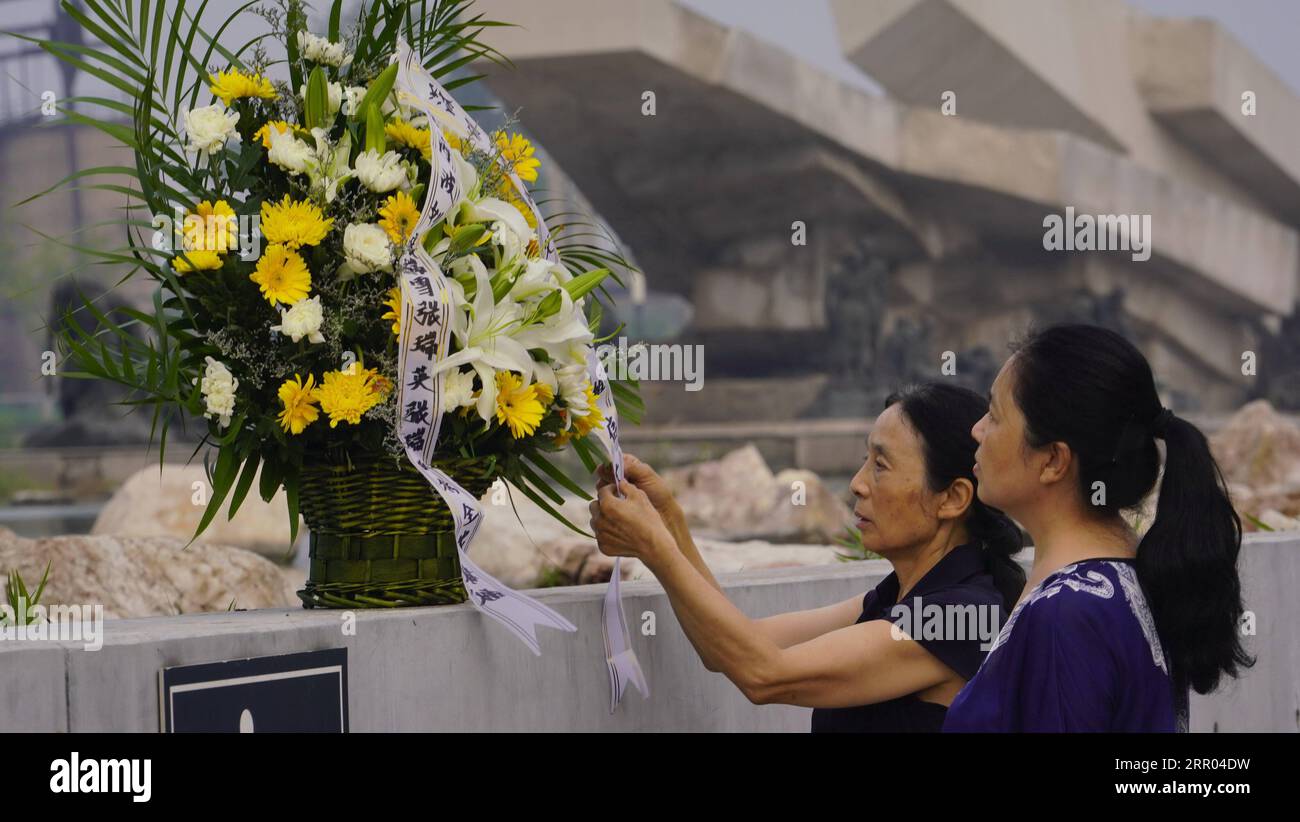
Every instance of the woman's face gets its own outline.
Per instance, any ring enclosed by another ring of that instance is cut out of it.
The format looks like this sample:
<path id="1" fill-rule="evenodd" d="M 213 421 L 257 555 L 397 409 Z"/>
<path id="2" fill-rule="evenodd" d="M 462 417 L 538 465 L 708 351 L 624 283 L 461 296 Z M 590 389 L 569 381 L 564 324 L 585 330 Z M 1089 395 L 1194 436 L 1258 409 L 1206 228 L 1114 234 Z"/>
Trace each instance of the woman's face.
<path id="1" fill-rule="evenodd" d="M 986 504 L 998 508 L 1014 518 L 1019 507 L 1042 489 L 1038 479 L 1043 467 L 1035 449 L 1030 449 L 1027 444 L 1025 420 L 1014 399 L 1015 377 L 1014 356 L 1003 365 L 992 386 L 989 412 L 976 423 L 971 432 L 978 445 L 974 470 L 978 483 L 978 498 Z"/>
<path id="2" fill-rule="evenodd" d="M 885 557 L 896 551 L 921 544 L 933 537 L 939 526 L 937 514 L 938 503 L 926 485 L 923 443 L 903 414 L 899 404 L 885 409 L 878 417 L 868 438 L 866 462 L 853 479 L 850 487 L 857 500 L 854 509 L 863 547 Z"/>

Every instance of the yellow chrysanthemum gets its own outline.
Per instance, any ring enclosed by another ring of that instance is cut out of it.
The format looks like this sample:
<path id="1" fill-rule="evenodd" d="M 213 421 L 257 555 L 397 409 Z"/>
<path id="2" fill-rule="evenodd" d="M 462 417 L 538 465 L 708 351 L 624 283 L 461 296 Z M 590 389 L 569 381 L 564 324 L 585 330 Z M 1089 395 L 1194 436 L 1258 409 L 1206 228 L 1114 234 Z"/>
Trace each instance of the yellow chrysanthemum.
<path id="1" fill-rule="evenodd" d="M 277 133 L 286 133 L 292 130 L 292 125 L 286 121 L 280 120 L 269 121 L 262 126 L 253 134 L 253 138 L 261 141 L 264 148 L 268 150 L 271 148 L 270 137 L 270 131 L 273 127 Z"/>
<path id="2" fill-rule="evenodd" d="M 278 244 L 272 244 L 267 246 L 253 273 L 249 275 L 250 279 L 260 286 L 262 295 L 273 305 L 280 302 L 290 305 L 308 296 L 311 285 L 311 276 L 304 260 L 297 252 Z"/>
<path id="3" fill-rule="evenodd" d="M 497 394 L 496 401 L 496 412 L 498 421 L 508 426 L 514 439 L 518 439 L 533 434 L 544 415 L 544 409 L 537 397 L 535 385 L 523 386 L 521 379 L 512 372 L 498 371 L 496 375 Z"/>
<path id="4" fill-rule="evenodd" d="M 230 69 L 214 76 L 210 75 L 210 89 L 214 96 L 219 97 L 228 108 L 235 99 L 251 97 L 267 99 L 275 99 L 277 94 L 270 81 L 260 75 L 248 75 L 236 69 Z"/>
<path id="5" fill-rule="evenodd" d="M 407 193 L 399 191 L 385 200 L 383 206 L 378 212 L 381 217 L 379 224 L 394 243 L 400 245 L 412 234 L 419 219 L 420 213 L 413 200 Z"/>
<path id="6" fill-rule="evenodd" d="M 584 416 L 579 416 L 570 412 L 563 412 L 572 418 L 571 427 L 567 430 L 562 430 L 555 435 L 554 443 L 559 446 L 565 446 L 573 439 L 583 438 L 593 430 L 600 427 L 604 420 L 604 416 L 599 407 L 598 400 L 592 387 L 589 382 L 586 387 L 586 404 L 589 412 Z"/>
<path id="7" fill-rule="evenodd" d="M 238 242 L 238 219 L 233 210 L 225 200 L 218 200 L 215 205 L 210 201 L 204 200 L 197 205 L 194 211 L 188 212 L 184 220 L 183 229 L 183 244 L 186 251 L 210 251 L 224 254 L 236 246 Z"/>
<path id="8" fill-rule="evenodd" d="M 538 169 L 540 165 L 540 159 L 534 157 L 535 149 L 527 138 L 519 134 L 509 134 L 503 131 L 497 131 L 494 136 L 496 145 L 502 157 L 520 179 L 527 182 L 535 182 L 538 177 Z"/>
<path id="9" fill-rule="evenodd" d="M 184 253 L 188 256 L 188 263 L 185 257 L 178 255 L 172 259 L 172 264 L 175 271 L 179 273 L 186 273 L 199 270 L 216 270 L 222 267 L 223 261 L 220 255 L 215 251 L 201 250 L 189 250 Z"/>
<path id="10" fill-rule="evenodd" d="M 300 375 L 295 374 L 293 379 L 284 381 L 278 392 L 283 408 L 278 418 L 284 431 L 297 435 L 318 418 L 319 410 L 316 406 L 315 384 L 314 375 L 309 374 L 304 385 Z"/>
<path id="11" fill-rule="evenodd" d="M 450 148 L 458 152 L 464 157 L 467 153 L 467 141 L 463 141 L 458 135 L 451 131 L 444 129 L 442 133 L 445 140 Z"/>
<path id="12" fill-rule="evenodd" d="M 426 161 L 430 160 L 432 156 L 431 135 L 430 130 L 418 128 L 399 118 L 385 125 L 385 133 L 387 138 L 401 145 L 419 150 Z"/>
<path id="13" fill-rule="evenodd" d="M 377 384 L 377 374 L 374 370 L 360 367 L 355 362 L 345 371 L 333 371 L 325 373 L 321 386 L 314 391 L 321 408 L 330 418 L 330 427 L 335 428 L 340 421 L 358 425 L 362 415 L 382 400 L 387 391 L 381 391 L 382 385 Z"/>
<path id="14" fill-rule="evenodd" d="M 554 392 L 548 384 L 539 382 L 533 385 L 536 391 L 536 394 L 540 402 L 545 406 L 549 405 L 554 399 Z"/>
<path id="15" fill-rule="evenodd" d="M 387 298 L 384 303 L 390 310 L 382 315 L 381 319 L 388 320 L 392 319 L 392 331 L 395 336 L 400 336 L 401 321 L 400 310 L 401 303 L 399 287 L 394 287 L 388 291 Z"/>
<path id="16" fill-rule="evenodd" d="M 319 244 L 333 227 L 333 219 L 325 217 L 317 206 L 307 201 L 294 201 L 287 193 L 279 203 L 263 202 L 261 206 L 261 230 L 269 243 L 281 244 L 290 249 Z"/>

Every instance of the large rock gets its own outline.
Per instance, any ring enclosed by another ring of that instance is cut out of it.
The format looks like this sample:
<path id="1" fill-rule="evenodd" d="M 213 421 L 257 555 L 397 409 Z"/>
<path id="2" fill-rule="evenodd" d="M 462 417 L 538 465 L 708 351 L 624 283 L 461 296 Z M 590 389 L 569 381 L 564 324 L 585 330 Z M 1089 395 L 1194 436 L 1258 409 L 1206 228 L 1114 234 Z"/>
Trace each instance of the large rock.
<path id="1" fill-rule="evenodd" d="M 1243 524 L 1248 531 L 1259 530 L 1258 521 L 1273 530 L 1291 530 L 1296 517 L 1300 515 L 1300 427 L 1276 412 L 1267 401 L 1259 400 L 1243 406 L 1210 439 L 1212 449 L 1229 485 L 1229 491 L 1235 507 L 1243 516 Z"/>
<path id="2" fill-rule="evenodd" d="M 49 561 L 49 579 L 41 600 L 42 604 L 103 604 L 105 618 L 129 618 L 220 611 L 239 609 L 279 608 L 299 604 L 292 585 L 283 575 L 280 567 L 254 553 L 236 547 L 197 543 L 183 550 L 186 540 L 174 537 L 88 536 L 81 535 L 26 539 L 0 527 L 0 571 L 18 570 L 30 592 L 35 590 Z"/>
<path id="3" fill-rule="evenodd" d="M 1266 400 L 1257 400 L 1242 406 L 1209 441 L 1227 481 L 1257 489 L 1280 484 L 1300 484 L 1300 427 L 1275 411 Z"/>
<path id="4" fill-rule="evenodd" d="M 158 536 L 181 538 L 182 544 L 192 536 L 200 521 L 212 492 L 202 465 L 167 465 L 156 467 L 143 468 L 128 478 L 103 508 L 91 529 L 91 534 L 141 537 Z M 234 519 L 228 519 L 229 497 L 196 543 L 236 546 L 282 562 L 292 557 L 287 497 L 282 489 L 266 504 L 257 492 L 260 470 Z M 307 530 L 299 527 L 300 539 Z"/>
<path id="5" fill-rule="evenodd" d="M 716 460 L 661 472 L 686 515 L 688 524 L 704 537 L 725 540 L 757 540 L 772 542 L 828 544 L 838 538 L 852 521 L 851 508 L 810 471 L 789 470 L 774 475 L 755 446 L 749 444 Z"/>

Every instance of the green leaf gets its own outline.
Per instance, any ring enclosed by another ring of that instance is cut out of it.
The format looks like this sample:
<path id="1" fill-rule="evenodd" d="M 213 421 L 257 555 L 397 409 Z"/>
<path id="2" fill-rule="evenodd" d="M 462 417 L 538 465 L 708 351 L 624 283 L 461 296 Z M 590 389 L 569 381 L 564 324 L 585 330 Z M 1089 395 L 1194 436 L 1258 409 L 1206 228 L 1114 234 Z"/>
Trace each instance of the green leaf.
<path id="1" fill-rule="evenodd" d="M 306 22 L 301 3 L 294 2 L 289 5 L 286 20 L 286 50 L 290 73 L 290 87 L 296 94 L 302 82 L 299 51 L 297 41 L 297 32 L 306 29 Z"/>
<path id="2" fill-rule="evenodd" d="M 373 81 L 360 103 L 357 110 L 361 112 L 366 112 L 369 106 L 374 105 L 382 112 L 382 105 L 391 93 L 399 68 L 397 63 L 392 63 Z"/>
<path id="3" fill-rule="evenodd" d="M 219 510 L 227 495 L 234 480 L 235 471 L 237 467 L 237 460 L 234 445 L 220 448 L 218 455 L 216 466 L 211 478 L 212 486 L 212 495 L 194 534 L 184 547 L 187 549 L 203 532 Z"/>
<path id="4" fill-rule="evenodd" d="M 259 484 L 259 493 L 264 502 L 270 502 L 281 485 L 282 476 L 282 470 L 279 462 L 268 458 L 263 461 Z"/>
<path id="5" fill-rule="evenodd" d="M 328 37 L 333 42 L 338 42 L 340 35 L 340 22 L 342 7 L 342 0 L 334 0 L 330 12 L 328 30 Z"/>
<path id="6" fill-rule="evenodd" d="M 594 539 L 594 535 L 578 527 L 571 522 L 544 499 L 539 494 L 517 478 L 511 478 L 512 484 L 528 497 L 531 501 L 558 521 L 570 529 L 583 536 Z"/>
<path id="7" fill-rule="evenodd" d="M 285 487 L 291 528 L 290 551 L 296 540 L 299 527 L 299 492 L 300 476 L 297 470 L 293 469 L 285 472 L 283 483 Z"/>
<path id="8" fill-rule="evenodd" d="M 544 472 L 563 487 L 588 502 L 593 499 L 591 495 L 567 476 L 553 464 L 540 452 L 534 452 L 527 455 L 526 459 Z"/>
<path id="9" fill-rule="evenodd" d="M 563 286 L 575 302 L 600 284 L 610 273 L 610 269 L 602 268 L 588 271 L 569 280 Z"/>
<path id="10" fill-rule="evenodd" d="M 312 70 L 308 80 L 305 107 L 305 124 L 308 129 L 325 126 L 328 113 L 328 81 L 322 68 L 318 66 Z"/>
<path id="11" fill-rule="evenodd" d="M 228 509 L 228 520 L 232 520 L 247 494 L 260 462 L 260 453 L 254 449 L 247 459 L 242 470 Z"/>
<path id="12" fill-rule="evenodd" d="M 387 143 L 386 139 L 384 119 L 379 110 L 378 106 L 372 103 L 365 108 L 365 150 L 372 151 L 382 155 L 386 150 Z"/>

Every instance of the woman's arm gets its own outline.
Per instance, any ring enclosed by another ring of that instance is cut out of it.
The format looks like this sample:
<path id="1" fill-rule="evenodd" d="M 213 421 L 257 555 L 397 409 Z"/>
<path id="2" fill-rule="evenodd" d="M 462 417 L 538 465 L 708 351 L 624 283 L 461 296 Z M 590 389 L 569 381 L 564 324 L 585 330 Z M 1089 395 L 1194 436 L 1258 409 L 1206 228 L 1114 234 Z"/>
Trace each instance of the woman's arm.
<path id="1" fill-rule="evenodd" d="M 781 646 L 761 630 L 722 595 L 710 589 L 694 568 L 680 558 L 663 562 L 655 572 L 665 589 L 681 625 L 707 666 L 727 676 L 754 704 L 784 704 L 825 708 L 872 704 L 918 692 L 957 678 L 957 674 L 889 622 L 877 620 L 834 629 L 788 647 Z M 780 616 L 798 618 L 799 613 Z"/>
<path id="2" fill-rule="evenodd" d="M 674 539 L 643 492 L 625 484 L 626 499 L 616 498 L 610 485 L 600 489 L 597 513 L 593 520 L 601 550 L 608 555 L 628 555 L 641 557 L 663 586 L 681 625 L 706 666 L 725 675 L 755 704 L 780 703 L 814 707 L 838 707 L 873 703 L 924 690 L 958 675 L 901 632 L 896 640 L 892 624 L 880 620 L 846 626 L 787 648 L 781 647 L 714 587 L 676 547 Z"/>
<path id="3" fill-rule="evenodd" d="M 720 592 L 725 593 L 699 552 L 688 527 L 684 513 L 660 476 L 650 466 L 628 453 L 624 465 L 627 479 L 645 493 L 672 536 L 678 550 L 711 586 Z M 841 602 L 819 608 L 778 614 L 752 621 L 753 627 L 781 648 L 786 648 L 836 629 L 852 625 L 860 614 L 862 597 L 855 596 Z M 598 489 L 612 483 L 612 474 L 606 464 L 598 473 Z"/>

